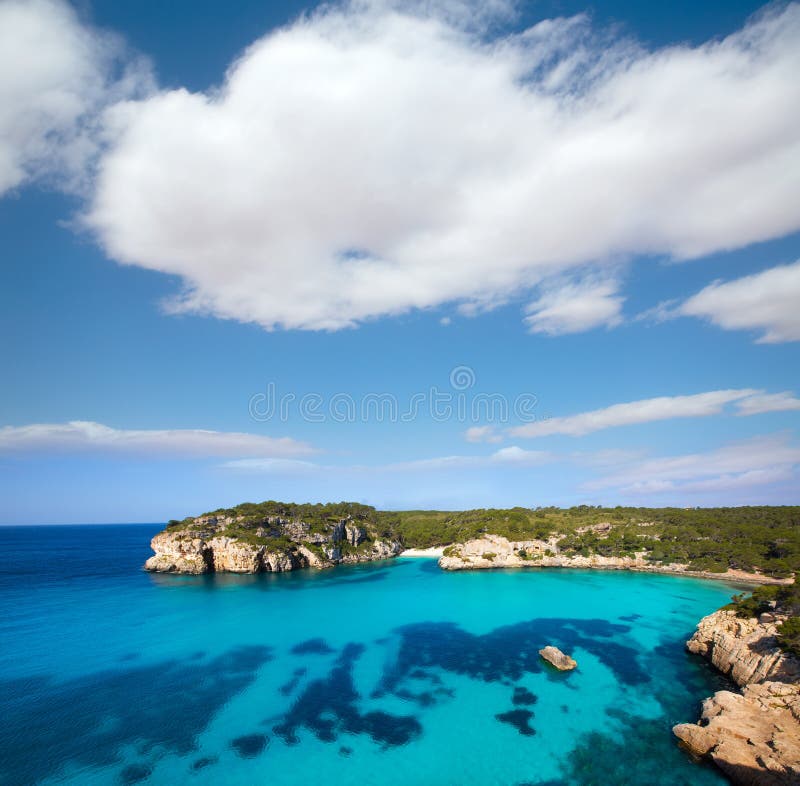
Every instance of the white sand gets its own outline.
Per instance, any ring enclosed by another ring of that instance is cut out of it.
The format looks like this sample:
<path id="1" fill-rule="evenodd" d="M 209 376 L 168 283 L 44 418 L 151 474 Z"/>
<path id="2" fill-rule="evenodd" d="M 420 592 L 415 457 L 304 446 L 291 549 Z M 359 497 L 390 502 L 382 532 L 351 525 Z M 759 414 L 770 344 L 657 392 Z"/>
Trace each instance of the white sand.
<path id="1" fill-rule="evenodd" d="M 425 549 L 407 549 L 398 555 L 400 557 L 419 557 L 438 558 L 442 556 L 445 547 L 433 547 Z"/>

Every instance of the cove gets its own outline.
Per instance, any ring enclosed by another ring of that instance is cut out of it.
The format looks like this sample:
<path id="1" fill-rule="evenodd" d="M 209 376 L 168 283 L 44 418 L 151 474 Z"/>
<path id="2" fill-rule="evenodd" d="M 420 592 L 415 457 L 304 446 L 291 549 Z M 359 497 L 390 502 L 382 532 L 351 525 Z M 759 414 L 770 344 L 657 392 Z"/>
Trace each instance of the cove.
<path id="1" fill-rule="evenodd" d="M 333 784 L 687 784 L 725 784 L 718 772 L 692 762 L 675 744 L 670 726 L 697 714 L 697 702 L 725 684 L 707 665 L 685 652 L 683 645 L 699 619 L 726 602 L 735 589 L 722 583 L 679 577 L 576 570 L 444 572 L 430 558 L 408 559 L 285 574 L 180 576 L 146 574 L 141 570 L 155 526 L 1 528 L 0 540 L 8 559 L 0 574 L 0 709 L 5 722 L 0 747 L 1 783 L 293 784 L 320 779 Z M 539 648 L 554 644 L 579 661 L 575 672 L 557 673 L 538 657 Z"/>

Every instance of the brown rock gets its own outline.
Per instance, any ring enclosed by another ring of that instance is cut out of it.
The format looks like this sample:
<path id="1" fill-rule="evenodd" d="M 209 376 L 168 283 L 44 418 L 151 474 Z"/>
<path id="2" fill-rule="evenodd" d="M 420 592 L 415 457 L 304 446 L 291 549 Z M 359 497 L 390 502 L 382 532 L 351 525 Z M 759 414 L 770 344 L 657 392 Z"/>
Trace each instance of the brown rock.
<path id="1" fill-rule="evenodd" d="M 541 657 L 559 670 L 563 671 L 572 670 L 577 667 L 577 662 L 572 658 L 564 653 L 555 646 L 549 645 L 538 651 Z"/>
<path id="2" fill-rule="evenodd" d="M 797 786 L 800 782 L 800 724 L 797 719 L 800 694 L 799 687 L 782 683 L 765 682 L 746 686 L 742 695 L 722 690 L 704 701 L 700 724 L 681 724 L 674 727 L 673 732 L 690 752 L 699 756 L 708 756 L 735 783 L 756 786 Z"/>
<path id="3" fill-rule="evenodd" d="M 703 656 L 745 689 L 740 693 L 721 690 L 703 702 L 701 720 L 696 724 L 679 724 L 672 729 L 684 746 L 695 755 L 708 757 L 735 783 L 744 786 L 798 786 L 800 779 L 800 665 L 795 658 L 777 648 L 776 623 L 784 618 L 778 614 L 761 615 L 760 620 L 739 618 L 732 610 L 720 610 L 702 620 L 687 645 L 689 651 Z"/>

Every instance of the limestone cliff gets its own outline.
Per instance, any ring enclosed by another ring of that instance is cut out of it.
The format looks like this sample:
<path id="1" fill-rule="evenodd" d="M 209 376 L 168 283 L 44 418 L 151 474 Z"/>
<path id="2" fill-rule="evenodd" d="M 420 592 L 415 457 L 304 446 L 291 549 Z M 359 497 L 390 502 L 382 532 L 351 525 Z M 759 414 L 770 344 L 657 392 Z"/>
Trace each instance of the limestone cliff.
<path id="1" fill-rule="evenodd" d="M 760 620 L 754 618 L 744 619 L 738 617 L 734 611 L 722 609 L 702 619 L 698 625 L 696 631 L 686 645 L 689 651 L 707 658 L 718 670 L 729 676 L 740 686 L 766 681 L 797 682 L 800 678 L 800 662 L 778 649 L 776 637 L 779 622 L 783 619 L 782 615 L 762 614 Z"/>
<path id="2" fill-rule="evenodd" d="M 288 520 L 273 516 L 257 522 L 234 516 L 217 517 L 203 516 L 181 522 L 167 528 L 152 539 L 151 546 L 155 554 L 147 560 L 144 567 L 147 571 L 194 574 L 217 572 L 245 573 L 280 572 L 310 567 L 323 568 L 342 563 L 355 563 L 388 558 L 399 554 L 403 548 L 397 540 L 381 540 L 366 522 L 357 522 L 346 519 L 322 524 Z"/>
<path id="3" fill-rule="evenodd" d="M 735 783 L 745 786 L 787 786 L 800 784 L 800 661 L 778 649 L 776 635 L 781 614 L 763 614 L 759 620 L 738 618 L 733 610 L 721 610 L 704 618 L 687 644 L 687 649 L 706 658 L 717 668 L 743 687 L 742 693 L 720 691 L 704 701 L 700 721 L 696 724 L 687 723 L 674 726 L 673 731 L 687 749 L 695 755 L 709 758 Z"/>
<path id="4" fill-rule="evenodd" d="M 633 556 L 611 557 L 594 554 L 587 556 L 562 554 L 557 544 L 561 536 L 557 534 L 547 541 L 539 540 L 511 541 L 501 536 L 488 534 L 482 537 L 447 547 L 439 561 L 440 568 L 450 571 L 507 568 L 563 568 L 623 570 L 658 573 L 666 573 L 752 583 L 790 583 L 790 581 L 733 571 L 722 573 L 712 573 L 690 570 L 687 565 L 676 563 L 659 563 L 648 560 L 645 552 L 637 552 Z"/>

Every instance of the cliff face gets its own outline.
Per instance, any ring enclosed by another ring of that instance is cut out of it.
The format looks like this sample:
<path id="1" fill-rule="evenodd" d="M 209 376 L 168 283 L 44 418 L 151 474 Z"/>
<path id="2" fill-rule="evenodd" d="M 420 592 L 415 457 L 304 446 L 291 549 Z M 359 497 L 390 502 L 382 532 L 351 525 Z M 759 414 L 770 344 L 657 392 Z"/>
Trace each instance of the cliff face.
<path id="1" fill-rule="evenodd" d="M 398 541 L 378 539 L 367 527 L 355 522 L 343 520 L 321 527 L 313 527 L 305 522 L 273 518 L 256 524 L 249 523 L 245 526 L 236 518 L 199 517 L 176 529 L 169 528 L 154 537 L 150 545 L 155 553 L 144 565 L 147 571 L 193 574 L 214 572 L 251 573 L 288 571 L 306 567 L 325 568 L 340 563 L 355 563 L 388 558 L 400 553 L 403 547 Z"/>
<path id="2" fill-rule="evenodd" d="M 779 621 L 783 619 L 780 615 L 763 614 L 760 621 L 754 618 L 744 619 L 737 617 L 734 611 L 723 609 L 703 618 L 698 625 L 695 633 L 686 645 L 689 651 L 707 658 L 719 671 L 728 675 L 740 686 L 767 681 L 796 682 L 800 679 L 800 663 L 794 658 L 784 653 L 778 648 L 776 637 Z"/>
<path id="3" fill-rule="evenodd" d="M 680 563 L 659 563 L 648 560 L 645 552 L 638 552 L 634 556 L 608 557 L 596 554 L 587 556 L 562 554 L 557 544 L 561 536 L 557 534 L 547 541 L 537 540 L 511 541 L 501 536 L 488 534 L 483 537 L 448 547 L 439 561 L 440 568 L 450 571 L 507 568 L 567 568 L 638 571 L 643 572 L 678 574 L 705 578 L 752 583 L 789 584 L 792 579 L 778 579 L 735 571 L 716 573 L 690 570 L 688 566 Z"/>
<path id="4" fill-rule="evenodd" d="M 568 557 L 559 553 L 556 537 L 548 541 L 537 540 L 517 541 L 510 541 L 504 537 L 492 534 L 448 547 L 439 562 L 440 567 L 446 570 L 467 570 L 512 567 L 565 567 L 588 568 L 597 567 L 609 569 L 647 569 L 649 563 L 640 555 L 633 557 L 606 557 L 598 555 Z"/>
<path id="5" fill-rule="evenodd" d="M 781 615 L 763 614 L 760 619 L 739 619 L 733 611 L 721 610 L 701 620 L 695 633 L 687 643 L 687 649 L 706 658 L 716 667 L 744 688 L 741 694 L 722 690 L 704 701 L 700 721 L 696 724 L 678 724 L 672 731 L 693 754 L 710 758 L 733 782 L 745 786 L 788 786 L 800 784 L 800 662 L 777 647 L 776 634 Z"/>

